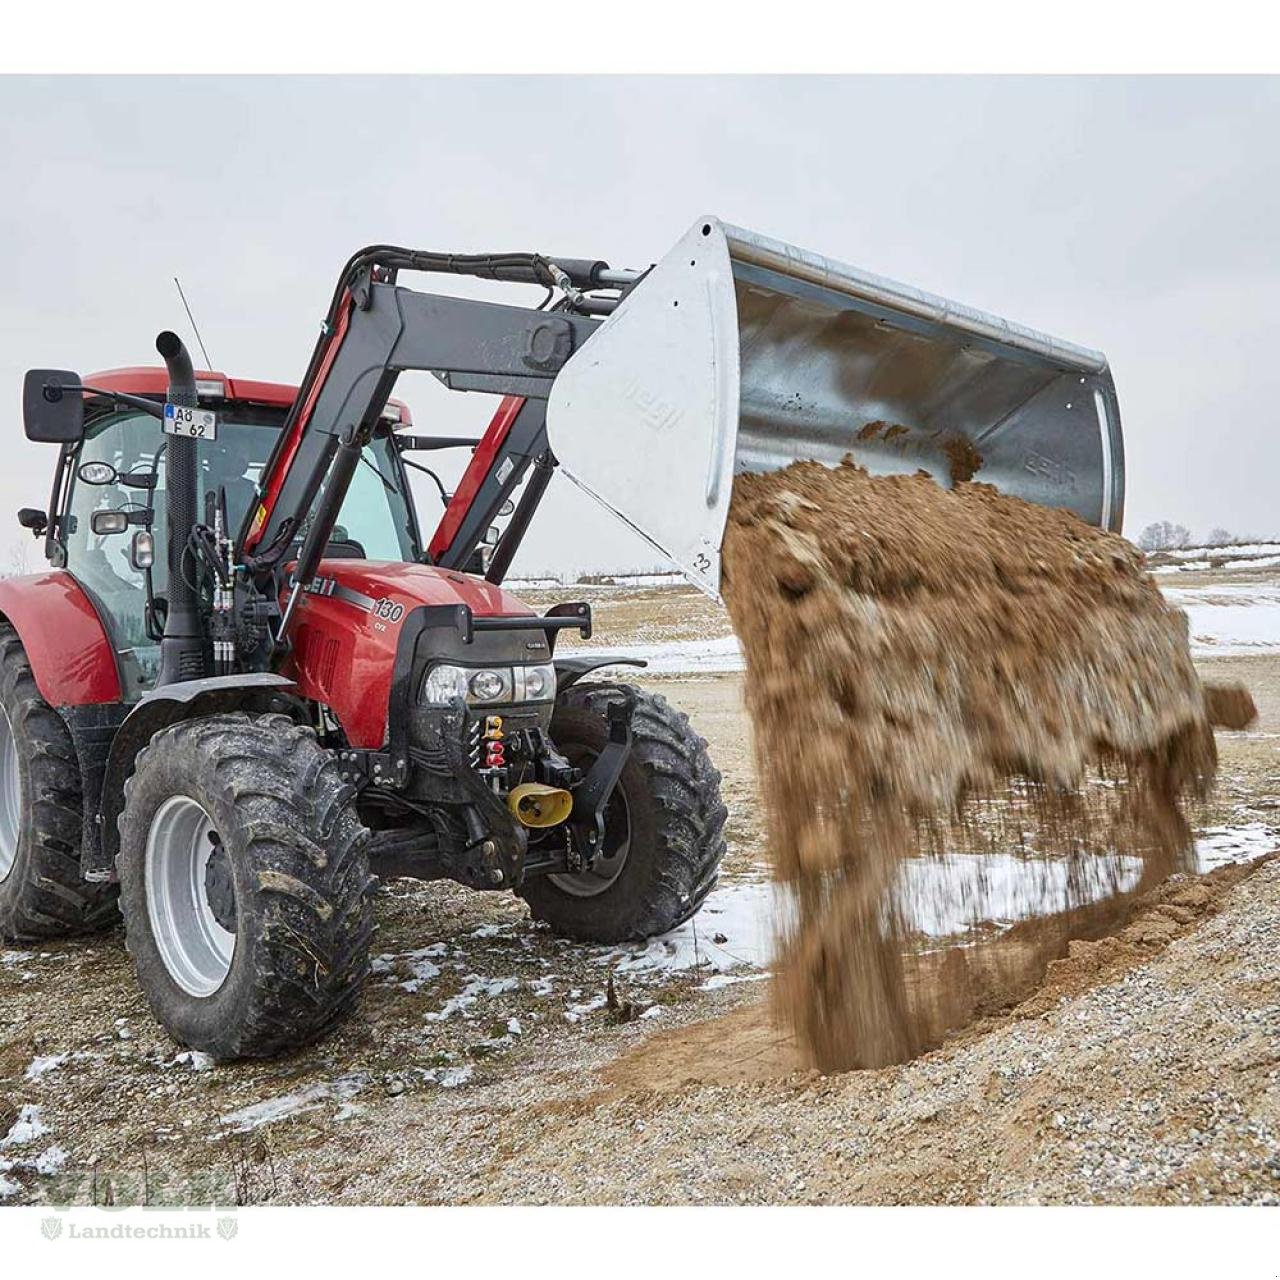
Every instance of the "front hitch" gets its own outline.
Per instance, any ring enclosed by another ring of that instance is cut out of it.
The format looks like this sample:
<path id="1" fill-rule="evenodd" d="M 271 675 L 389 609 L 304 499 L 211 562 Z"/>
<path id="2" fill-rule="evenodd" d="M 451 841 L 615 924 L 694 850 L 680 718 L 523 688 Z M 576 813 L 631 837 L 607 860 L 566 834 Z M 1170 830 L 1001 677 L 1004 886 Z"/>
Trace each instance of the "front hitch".
<path id="1" fill-rule="evenodd" d="M 473 745 L 468 727 L 471 722 L 463 699 L 454 698 L 442 718 L 442 738 L 449 770 L 462 787 L 469 801 L 461 813 L 467 832 L 467 849 L 479 851 L 490 888 L 517 887 L 523 880 L 527 836 L 501 799 L 493 792 L 473 766 Z"/>
<path id="2" fill-rule="evenodd" d="M 573 791 L 573 807 L 569 821 L 576 838 L 575 843 L 589 864 L 602 847 L 605 829 L 604 812 L 617 784 L 631 750 L 632 741 L 631 720 L 635 705 L 635 695 L 623 690 L 623 696 L 609 702 L 607 707 L 608 741 L 583 780 Z"/>

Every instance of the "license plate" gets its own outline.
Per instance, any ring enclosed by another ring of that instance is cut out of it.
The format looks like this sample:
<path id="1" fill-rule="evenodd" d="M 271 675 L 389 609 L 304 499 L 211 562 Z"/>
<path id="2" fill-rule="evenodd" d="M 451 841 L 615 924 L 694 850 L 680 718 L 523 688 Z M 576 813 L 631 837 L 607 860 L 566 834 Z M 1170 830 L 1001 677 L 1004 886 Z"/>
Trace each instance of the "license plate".
<path id="1" fill-rule="evenodd" d="M 171 435 L 206 440 L 217 440 L 217 415 L 212 411 L 165 403 L 162 427 L 164 432 Z"/>

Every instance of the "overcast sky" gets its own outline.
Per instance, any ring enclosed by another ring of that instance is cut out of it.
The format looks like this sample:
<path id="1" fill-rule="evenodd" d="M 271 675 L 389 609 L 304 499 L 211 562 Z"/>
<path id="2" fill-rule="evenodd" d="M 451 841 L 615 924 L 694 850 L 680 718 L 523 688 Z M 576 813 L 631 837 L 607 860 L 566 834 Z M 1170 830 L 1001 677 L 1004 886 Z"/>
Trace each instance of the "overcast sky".
<path id="1" fill-rule="evenodd" d="M 445 251 L 536 250 L 641 267 L 656 259 L 704 212 L 1105 351 L 1117 379 L 1127 452 L 1127 534 L 1158 518 L 1255 534 L 1278 534 L 1280 355 L 1280 80 L 1197 78 L 1072 79 L 970 78 L 107 78 L 0 79 L 0 383 L 9 388 L 11 444 L 0 477 L 1 549 L 21 535 L 9 512 L 46 502 L 53 448 L 25 443 L 20 422 L 21 374 L 32 365 L 88 370 L 154 361 L 154 333 L 170 326 L 192 339 L 171 279 L 180 274 L 216 368 L 244 376 L 294 382 L 301 376 L 338 269 L 354 247 L 380 240 Z M 557 478 L 516 568 L 622 567 L 654 563 L 654 552 Z M 421 428 L 448 433 L 483 424 L 486 402 L 442 392 L 423 375 L 400 386 Z M 429 527 L 439 506 L 427 483 L 418 500 Z"/>

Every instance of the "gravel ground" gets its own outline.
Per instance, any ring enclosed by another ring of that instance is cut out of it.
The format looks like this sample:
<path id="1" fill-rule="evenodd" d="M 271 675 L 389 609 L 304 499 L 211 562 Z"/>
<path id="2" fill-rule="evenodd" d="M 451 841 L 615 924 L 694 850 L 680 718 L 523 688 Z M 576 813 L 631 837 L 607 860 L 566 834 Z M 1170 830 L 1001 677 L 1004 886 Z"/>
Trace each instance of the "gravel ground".
<path id="1" fill-rule="evenodd" d="M 688 1079 L 678 1033 L 647 1047 L 630 1070 L 615 1069 L 616 1088 L 571 1117 L 552 1114 L 498 1170 L 484 1197 L 501 1200 L 779 1203 L 1280 1203 L 1280 863 L 1272 861 L 1216 900 L 1204 882 L 1189 882 L 1115 940 L 1076 945 L 1039 995 L 1011 1015 L 907 1066 L 823 1078 L 804 1073 L 719 1086 Z M 716 1048 L 736 1038 L 732 1017 L 697 1038 L 705 1054 L 699 1075 L 714 1073 Z M 1203 910 L 1199 922 L 1148 961 L 1132 963 L 1178 928 L 1176 914 Z M 742 1034 L 747 1015 L 736 1030 L 746 1052 L 760 1051 L 761 1038 Z M 1088 986 L 1101 968 L 1123 968 L 1118 977 Z M 635 1087 L 645 1078 L 663 1082 L 657 1090 Z"/>
<path id="2" fill-rule="evenodd" d="M 52 1202 L 387 1203 L 530 1202 L 1275 1202 L 1280 1194 L 1280 864 L 1268 863 L 1245 880 L 1237 868 L 1175 886 L 1121 937 L 1076 946 L 1039 994 L 1012 1015 L 966 1031 L 938 1051 L 905 1066 L 824 1078 L 800 1071 L 792 1049 L 769 1024 L 761 981 L 705 989 L 706 970 L 635 971 L 624 956 L 563 944 L 533 926 L 514 898 L 396 881 L 378 897 L 378 968 L 358 1016 L 319 1046 L 277 1062 L 214 1066 L 176 1047 L 149 1018 L 118 935 L 40 948 L 0 949 L 0 1204 Z M 1280 829 L 1280 657 L 1263 655 L 1201 663 L 1206 676 L 1245 679 L 1263 710 L 1256 732 L 1219 735 L 1223 784 L 1201 823 Z M 739 675 L 657 682 L 710 740 L 731 811 L 726 882 L 739 885 L 760 879 L 759 808 Z M 692 598 L 680 604 L 689 634 L 713 631 L 717 620 Z M 598 603 L 599 635 L 632 638 L 605 598 Z M 644 613 L 632 591 L 620 596 L 628 616 Z M 610 971 L 620 1008 L 606 1005 Z M 714 926 L 704 915 L 701 960 Z"/>

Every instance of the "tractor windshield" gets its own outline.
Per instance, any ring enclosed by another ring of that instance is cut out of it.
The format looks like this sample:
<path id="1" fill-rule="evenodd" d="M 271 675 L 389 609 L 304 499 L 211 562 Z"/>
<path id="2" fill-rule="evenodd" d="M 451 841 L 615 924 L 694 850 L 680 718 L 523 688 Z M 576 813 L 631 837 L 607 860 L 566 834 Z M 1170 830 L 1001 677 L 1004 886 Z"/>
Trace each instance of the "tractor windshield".
<path id="1" fill-rule="evenodd" d="M 165 440 L 158 420 L 144 413 L 128 409 L 92 417 L 73 463 L 61 530 L 68 568 L 96 600 L 120 657 L 126 699 L 135 698 L 151 686 L 158 668 L 159 644 L 146 622 L 146 578 L 131 562 L 132 524 L 126 534 L 95 535 L 90 524 L 94 512 L 105 510 L 145 511 L 149 496 L 153 500 L 155 549 L 151 592 L 163 599 L 167 586 Z M 416 526 L 406 497 L 406 478 L 392 443 L 383 435 L 366 447 L 344 502 L 331 546 L 334 554 L 378 560 L 410 560 L 418 558 Z M 229 532 L 234 537 L 255 497 L 257 483 L 283 423 L 284 413 L 253 405 L 219 404 L 217 441 L 198 443 L 199 510 L 203 519 L 205 495 L 225 490 Z M 87 463 L 108 463 L 116 475 L 156 474 L 156 487 L 150 490 L 120 483 L 90 483 L 96 472 Z"/>

